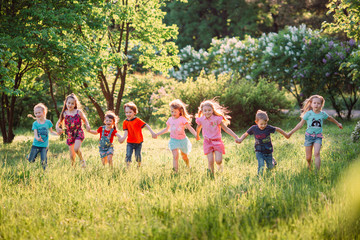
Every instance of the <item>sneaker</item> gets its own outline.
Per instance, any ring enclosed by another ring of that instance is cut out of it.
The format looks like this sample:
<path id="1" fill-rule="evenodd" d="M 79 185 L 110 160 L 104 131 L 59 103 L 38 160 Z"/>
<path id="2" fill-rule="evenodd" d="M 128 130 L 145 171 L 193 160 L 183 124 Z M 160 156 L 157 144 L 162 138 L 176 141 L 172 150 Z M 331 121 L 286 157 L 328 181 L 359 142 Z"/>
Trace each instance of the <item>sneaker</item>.
<path id="1" fill-rule="evenodd" d="M 272 162 L 275 167 L 277 164 L 276 160 L 274 159 L 276 158 L 272 158 Z"/>

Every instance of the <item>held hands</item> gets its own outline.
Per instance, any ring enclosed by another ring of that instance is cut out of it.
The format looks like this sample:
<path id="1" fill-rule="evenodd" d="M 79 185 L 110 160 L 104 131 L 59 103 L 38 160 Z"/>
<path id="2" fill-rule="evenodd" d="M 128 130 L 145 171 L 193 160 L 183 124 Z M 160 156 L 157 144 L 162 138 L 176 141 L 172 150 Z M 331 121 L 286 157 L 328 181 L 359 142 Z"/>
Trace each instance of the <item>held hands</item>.
<path id="1" fill-rule="evenodd" d="M 241 139 L 237 137 L 235 140 L 235 142 L 240 144 L 242 141 Z"/>
<path id="2" fill-rule="evenodd" d="M 155 139 L 157 138 L 158 134 L 157 134 L 153 132 L 152 134 L 152 138 Z"/>
<path id="3" fill-rule="evenodd" d="M 196 137 L 197 142 L 198 141 L 200 140 L 200 136 L 198 134 Z"/>
<path id="4" fill-rule="evenodd" d="M 59 134 L 57 135 L 61 135 L 63 132 L 62 128 L 56 127 L 56 132 Z"/>
<path id="5" fill-rule="evenodd" d="M 343 127 L 341 123 L 338 123 L 338 127 L 341 129 L 343 129 Z"/>

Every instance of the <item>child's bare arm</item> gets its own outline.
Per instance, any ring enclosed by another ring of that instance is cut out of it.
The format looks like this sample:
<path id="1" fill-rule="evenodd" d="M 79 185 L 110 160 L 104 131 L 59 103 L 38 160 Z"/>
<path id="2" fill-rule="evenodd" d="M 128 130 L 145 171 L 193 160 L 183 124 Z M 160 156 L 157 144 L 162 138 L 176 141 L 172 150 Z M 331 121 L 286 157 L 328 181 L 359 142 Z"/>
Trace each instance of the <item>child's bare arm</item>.
<path id="1" fill-rule="evenodd" d="M 186 126 L 186 127 L 195 137 L 196 138 L 197 137 L 197 133 L 192 126 L 188 123 L 184 125 Z"/>
<path id="2" fill-rule="evenodd" d="M 200 133 L 202 126 L 201 125 L 197 125 L 196 130 L 196 140 L 200 140 Z"/>
<path id="3" fill-rule="evenodd" d="M 128 131 L 126 129 L 124 132 L 124 136 L 123 137 L 118 139 L 119 143 L 123 143 L 128 135 Z"/>
<path id="4" fill-rule="evenodd" d="M 239 143 L 240 143 L 249 135 L 246 131 L 239 139 L 238 138 L 236 142 Z"/>
<path id="5" fill-rule="evenodd" d="M 85 114 L 80 110 L 79 113 L 80 116 L 83 121 L 84 121 L 86 129 L 88 132 L 91 130 L 88 120 Z"/>
<path id="6" fill-rule="evenodd" d="M 220 125 L 223 130 L 231 136 L 235 138 L 237 140 L 239 139 L 237 135 L 229 128 L 228 128 L 222 121 Z"/>
<path id="7" fill-rule="evenodd" d="M 120 141 L 122 137 L 118 132 L 114 135 L 117 136 L 119 144 L 120 143 L 123 143 L 121 142 Z"/>
<path id="8" fill-rule="evenodd" d="M 159 136 L 165 133 L 167 133 L 170 127 L 168 124 L 167 127 L 163 129 L 159 132 L 158 131 L 157 136 Z"/>
<path id="9" fill-rule="evenodd" d="M 41 135 L 39 138 L 37 129 L 34 129 L 34 137 L 37 141 L 42 142 L 44 142 L 42 138 L 41 139 Z"/>
<path id="10" fill-rule="evenodd" d="M 50 128 L 49 127 L 50 134 L 57 136 L 62 135 L 57 132 L 52 130 L 54 129 Z"/>
<path id="11" fill-rule="evenodd" d="M 290 138 L 291 136 L 291 135 L 301 128 L 305 123 L 306 121 L 303 119 L 301 119 L 301 120 L 288 134 Z"/>
<path id="12" fill-rule="evenodd" d="M 147 123 L 145 126 L 148 130 L 149 130 L 152 135 L 152 136 L 155 140 L 157 137 L 157 135 Z"/>
<path id="13" fill-rule="evenodd" d="M 60 127 L 60 126 L 62 123 L 62 121 L 60 121 L 60 118 L 57 122 L 55 127 L 58 134 L 61 135 L 63 131 Z"/>
<path id="14" fill-rule="evenodd" d="M 95 130 L 88 129 L 90 130 L 88 130 L 87 128 L 87 132 L 91 133 L 91 134 L 95 135 L 100 134 Z"/>
<path id="15" fill-rule="evenodd" d="M 329 115 L 327 119 L 332 122 L 336 124 L 340 129 L 344 129 L 343 128 L 342 124 L 337 121 L 337 120 L 330 116 Z"/>
<path id="16" fill-rule="evenodd" d="M 276 131 L 282 134 L 285 138 L 289 139 L 290 135 L 281 129 L 282 128 L 275 127 Z"/>

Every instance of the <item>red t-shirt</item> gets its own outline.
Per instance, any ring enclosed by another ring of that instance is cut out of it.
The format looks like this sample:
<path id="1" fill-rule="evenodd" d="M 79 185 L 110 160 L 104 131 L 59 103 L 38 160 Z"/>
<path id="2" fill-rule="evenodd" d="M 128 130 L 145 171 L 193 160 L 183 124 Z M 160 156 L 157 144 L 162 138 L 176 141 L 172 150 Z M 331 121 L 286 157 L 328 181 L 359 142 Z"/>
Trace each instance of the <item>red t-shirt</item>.
<path id="1" fill-rule="evenodd" d="M 114 137 L 117 132 L 118 131 L 114 129 L 110 138 L 110 142 L 113 143 L 113 141 Z M 98 128 L 97 132 L 100 133 L 100 140 L 102 136 L 103 126 L 102 126 Z M 104 135 L 104 136 L 108 136 L 111 130 L 107 131 L 105 128 Z"/>
<path id="2" fill-rule="evenodd" d="M 142 120 L 136 117 L 130 120 L 125 119 L 123 123 L 123 128 L 124 132 L 126 129 L 128 132 L 127 142 L 130 143 L 142 143 L 143 141 L 142 128 L 145 127 L 146 123 Z"/>

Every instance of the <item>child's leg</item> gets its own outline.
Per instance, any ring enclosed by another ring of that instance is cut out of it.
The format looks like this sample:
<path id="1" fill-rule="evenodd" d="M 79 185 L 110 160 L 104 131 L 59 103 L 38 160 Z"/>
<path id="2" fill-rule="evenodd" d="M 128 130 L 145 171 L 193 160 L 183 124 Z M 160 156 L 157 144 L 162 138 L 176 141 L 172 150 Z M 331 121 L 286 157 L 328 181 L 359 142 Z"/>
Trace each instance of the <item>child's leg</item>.
<path id="1" fill-rule="evenodd" d="M 70 157 L 71 161 L 71 165 L 74 166 L 75 164 L 75 160 L 76 154 L 74 150 L 74 144 L 73 144 L 69 146 Z"/>
<path id="2" fill-rule="evenodd" d="M 188 168 L 190 167 L 188 155 L 187 157 L 187 154 L 186 154 L 181 151 L 180 151 L 182 158 L 183 159 L 185 163 Z"/>
<path id="3" fill-rule="evenodd" d="M 321 163 L 320 152 L 321 148 L 321 144 L 317 143 L 314 143 L 314 153 L 315 161 L 315 165 L 318 171 L 320 168 Z"/>
<path id="4" fill-rule="evenodd" d="M 30 163 L 35 162 L 35 157 L 36 159 L 38 152 L 39 154 L 39 147 L 33 146 L 32 147 L 30 153 L 27 158 L 28 158 L 28 160 Z"/>
<path id="5" fill-rule="evenodd" d="M 135 144 L 135 157 L 138 164 L 138 167 L 142 166 L 141 165 L 141 159 L 142 161 L 141 156 L 142 143 L 138 143 L 140 144 Z"/>
<path id="6" fill-rule="evenodd" d="M 127 167 L 129 167 L 131 162 L 131 157 L 134 149 L 132 144 L 131 143 L 127 143 L 126 155 L 126 159 Z"/>
<path id="7" fill-rule="evenodd" d="M 48 148 L 46 147 L 42 147 L 40 150 L 41 160 L 41 164 L 44 170 L 46 169 L 47 165 L 47 154 Z"/>
<path id="8" fill-rule="evenodd" d="M 308 169 L 311 170 L 312 156 L 313 145 L 309 146 L 305 146 L 306 155 L 306 159 L 308 163 Z"/>
<path id="9" fill-rule="evenodd" d="M 113 158 L 112 160 L 113 156 L 112 154 L 111 154 L 107 156 L 107 159 L 110 167 L 113 167 Z"/>
<path id="10" fill-rule="evenodd" d="M 267 169 L 270 170 L 274 168 L 273 159 L 274 161 L 272 154 L 264 154 L 263 157 L 264 155 L 264 159 L 267 166 Z"/>
<path id="11" fill-rule="evenodd" d="M 74 150 L 77 155 L 79 156 L 81 164 L 82 167 L 86 167 L 86 164 L 84 159 L 83 158 L 82 154 L 80 150 L 81 146 L 81 142 L 82 144 L 81 140 L 77 139 L 78 140 L 75 140 L 74 146 Z"/>
<path id="12" fill-rule="evenodd" d="M 101 159 L 102 160 L 102 164 L 105 166 L 108 161 L 108 156 L 106 156 Z"/>
<path id="13" fill-rule="evenodd" d="M 221 171 L 222 169 L 222 154 L 223 156 L 222 152 L 217 151 L 213 152 L 215 153 L 215 161 L 217 165 L 219 170 Z"/>
<path id="14" fill-rule="evenodd" d="M 261 175 L 263 173 L 264 163 L 264 157 L 262 153 L 260 152 L 256 152 L 256 156 L 258 163 L 258 172 L 257 170 L 258 175 Z"/>
<path id="15" fill-rule="evenodd" d="M 211 153 L 207 154 L 208 162 L 208 169 L 212 172 L 210 173 L 214 173 L 214 152 L 209 152 Z"/>
<path id="16" fill-rule="evenodd" d="M 172 150 L 173 160 L 173 167 L 174 171 L 178 172 L 176 171 L 178 171 L 178 165 L 179 151 L 178 149 L 174 149 Z"/>

